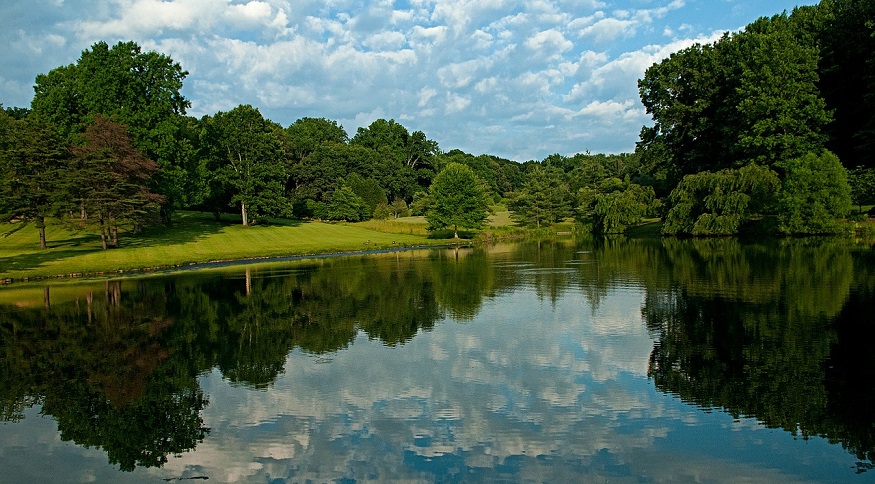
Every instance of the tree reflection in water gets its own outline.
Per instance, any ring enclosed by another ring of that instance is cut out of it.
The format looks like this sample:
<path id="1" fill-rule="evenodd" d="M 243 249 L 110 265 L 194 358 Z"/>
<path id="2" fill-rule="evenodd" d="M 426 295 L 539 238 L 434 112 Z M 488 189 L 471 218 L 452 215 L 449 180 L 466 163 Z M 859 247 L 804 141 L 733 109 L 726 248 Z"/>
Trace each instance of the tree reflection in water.
<path id="1" fill-rule="evenodd" d="M 123 470 L 163 465 L 169 457 L 191 450 L 209 435 L 201 414 L 208 404 L 197 377 L 216 368 L 233 384 L 257 390 L 269 389 L 285 369 L 291 351 L 328 355 L 350 346 L 360 333 L 389 347 L 402 345 L 442 320 L 471 321 L 480 313 L 484 300 L 524 289 L 553 304 L 568 295 L 582 295 L 593 309 L 620 284 L 641 286 L 647 292 L 641 315 L 656 341 L 647 373 L 658 389 L 696 405 L 748 417 L 803 437 L 822 435 L 870 464 L 875 450 L 875 406 L 872 304 L 875 299 L 875 256 L 841 241 L 800 239 L 757 243 L 728 239 L 606 239 L 595 241 L 531 242 L 480 249 L 443 250 L 312 260 L 133 280 L 41 287 L 27 308 L 0 304 L 0 416 L 5 421 L 19 421 L 28 407 L 40 404 L 42 413 L 57 420 L 62 439 L 101 449 Z"/>

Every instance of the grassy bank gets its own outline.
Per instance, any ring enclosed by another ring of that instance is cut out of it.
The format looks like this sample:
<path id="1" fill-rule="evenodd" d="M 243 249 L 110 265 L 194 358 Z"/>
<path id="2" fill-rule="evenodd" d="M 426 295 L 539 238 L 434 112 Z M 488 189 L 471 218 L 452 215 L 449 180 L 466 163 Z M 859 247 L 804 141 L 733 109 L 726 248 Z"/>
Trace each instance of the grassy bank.
<path id="1" fill-rule="evenodd" d="M 260 225 L 244 228 L 234 219 L 228 218 L 216 222 L 210 215 L 187 212 L 177 213 L 171 226 L 151 229 L 135 236 L 120 233 L 120 248 L 102 251 L 98 235 L 88 232 L 77 232 L 58 224 L 47 227 L 48 249 L 39 250 L 37 230 L 31 226 L 11 233 L 16 225 L 0 224 L 0 280 L 48 277 L 75 274 L 90 274 L 182 265 L 199 262 L 371 250 L 410 246 L 442 244 L 444 240 L 429 238 L 424 234 L 390 230 L 378 231 L 366 226 L 280 220 L 267 225 Z"/>

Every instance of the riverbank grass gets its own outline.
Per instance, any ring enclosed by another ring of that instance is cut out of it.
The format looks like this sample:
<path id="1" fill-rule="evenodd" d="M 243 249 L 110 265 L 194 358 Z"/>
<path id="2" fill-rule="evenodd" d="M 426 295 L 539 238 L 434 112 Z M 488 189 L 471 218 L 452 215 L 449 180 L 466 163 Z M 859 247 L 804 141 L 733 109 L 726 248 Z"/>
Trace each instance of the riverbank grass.
<path id="1" fill-rule="evenodd" d="M 229 216 L 216 222 L 211 215 L 192 212 L 176 213 L 170 227 L 153 228 L 136 235 L 120 233 L 119 247 L 102 251 L 99 236 L 91 232 L 77 231 L 61 224 L 52 224 L 47 229 L 48 249 L 40 250 L 37 231 L 32 225 L 16 231 L 16 224 L 0 224 L 0 279 L 19 279 L 114 272 L 212 261 L 361 251 L 440 244 L 446 242 L 417 234 L 380 232 L 363 226 L 283 220 L 245 228 Z"/>

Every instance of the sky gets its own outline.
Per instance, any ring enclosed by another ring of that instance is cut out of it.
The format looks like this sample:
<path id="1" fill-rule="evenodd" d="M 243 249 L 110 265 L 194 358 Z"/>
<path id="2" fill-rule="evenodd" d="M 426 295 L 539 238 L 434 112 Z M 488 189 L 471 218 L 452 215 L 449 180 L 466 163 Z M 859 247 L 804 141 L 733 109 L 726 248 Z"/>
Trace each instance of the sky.
<path id="1" fill-rule="evenodd" d="M 101 40 L 111 44 L 132 39 L 144 49 L 166 54 L 188 71 L 182 94 L 192 102 L 187 114 L 199 117 L 250 103 L 266 117 L 286 127 L 302 117 L 323 117 L 339 122 L 351 136 L 378 118 L 393 119 L 411 131 L 421 130 L 444 150 L 459 149 L 476 155 L 489 154 L 517 161 L 541 160 L 552 154 L 632 152 L 642 126 L 651 121 L 640 102 L 636 85 L 648 66 L 691 44 L 715 41 L 724 31 L 737 31 L 757 18 L 818 2 L 806 0 L 460 0 L 3 0 L 0 10 L 0 101 L 6 107 L 29 107 L 36 75 L 76 62 L 82 51 Z"/>

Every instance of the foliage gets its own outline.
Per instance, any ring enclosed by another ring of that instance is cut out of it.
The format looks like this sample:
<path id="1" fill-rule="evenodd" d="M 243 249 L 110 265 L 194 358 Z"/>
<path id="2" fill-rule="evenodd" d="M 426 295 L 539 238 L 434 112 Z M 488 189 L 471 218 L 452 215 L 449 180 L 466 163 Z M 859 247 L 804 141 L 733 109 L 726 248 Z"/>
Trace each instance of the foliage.
<path id="1" fill-rule="evenodd" d="M 264 119 L 258 110 L 249 105 L 241 105 L 228 112 L 219 112 L 214 117 L 205 119 L 204 142 L 212 148 L 210 156 L 214 190 L 227 191 L 232 205 L 239 207 L 243 226 L 249 226 L 250 222 L 261 216 L 283 216 L 291 213 L 291 206 L 285 194 L 285 182 L 288 171 L 283 161 L 281 146 L 275 134 L 275 126 L 269 121 Z"/>
<path id="2" fill-rule="evenodd" d="M 458 238 L 458 228 L 481 228 L 488 214 L 488 204 L 482 182 L 468 166 L 455 163 L 450 163 L 435 178 L 429 190 L 430 204 L 426 213 L 426 217 L 429 223 L 429 230 L 441 229 L 447 227 L 452 227 L 454 232 L 454 238 Z"/>
<path id="3" fill-rule="evenodd" d="M 103 249 L 107 248 L 110 236 L 113 246 L 118 246 L 119 224 L 131 223 L 138 227 L 146 225 L 152 215 L 156 214 L 163 197 L 150 191 L 148 180 L 158 171 L 157 164 L 134 146 L 125 126 L 98 115 L 85 132 L 85 144 L 75 149 L 76 166 L 73 173 L 74 183 L 78 190 L 77 195 L 81 197 L 84 221 L 98 224 Z"/>
<path id="4" fill-rule="evenodd" d="M 848 182 L 851 188 L 852 200 L 854 204 L 859 206 L 862 212 L 862 205 L 868 205 L 875 204 L 875 168 L 867 168 L 860 166 L 848 172 Z"/>
<path id="5" fill-rule="evenodd" d="M 345 185 L 335 190 L 327 206 L 326 213 L 326 218 L 330 220 L 341 220 L 355 222 L 370 218 L 372 211 L 366 201 L 359 196 L 348 186 Z"/>
<path id="6" fill-rule="evenodd" d="M 821 50 L 820 73 L 821 81 L 819 85 L 828 107 L 835 112 L 835 121 L 827 127 L 826 132 L 830 137 L 826 147 L 836 154 L 847 168 L 862 166 L 875 169 L 875 159 L 871 156 L 875 148 L 875 3 L 870 1 L 850 0 L 822 0 L 817 6 L 799 8 L 794 14 L 806 17 L 805 29 L 812 33 Z"/>
<path id="7" fill-rule="evenodd" d="M 286 150 L 293 160 L 300 161 L 307 157 L 321 145 L 327 143 L 346 144 L 349 140 L 346 131 L 335 121 L 324 118 L 316 118 L 304 117 L 296 121 L 285 129 L 285 140 L 287 144 Z"/>
<path id="8" fill-rule="evenodd" d="M 836 220 L 847 216 L 851 208 L 851 190 L 847 180 L 847 172 L 835 155 L 827 150 L 818 155 L 811 153 L 785 163 L 783 167 L 786 172 L 780 203 L 779 227 L 782 232 L 789 234 L 827 234 L 841 232 L 844 225 Z"/>
<path id="9" fill-rule="evenodd" d="M 46 248 L 45 219 L 59 214 L 65 202 L 65 181 L 71 174 L 69 167 L 70 161 L 70 154 L 64 141 L 51 126 L 34 117 L 26 117 L 20 120 L 7 116 L 5 112 L 0 112 L 0 137 L 6 141 L 0 141 L 0 201 L 0 221 L 17 220 L 19 228 L 28 223 L 34 223 L 39 231 L 40 248 Z"/>
<path id="10" fill-rule="evenodd" d="M 641 222 L 642 218 L 653 214 L 659 205 L 655 197 L 653 188 L 642 186 L 637 184 L 611 177 L 603 180 L 595 187 L 583 187 L 578 192 L 578 206 L 576 210 L 577 219 L 581 222 L 591 221 L 593 232 L 601 234 L 614 234 L 623 233 L 627 228 Z"/>
<path id="11" fill-rule="evenodd" d="M 31 107 L 35 114 L 56 128 L 69 142 L 82 142 L 82 134 L 98 115 L 103 115 L 128 126 L 135 147 L 144 152 L 148 158 L 154 160 L 165 174 L 155 178 L 154 183 L 167 202 L 176 205 L 170 208 L 180 208 L 185 202 L 180 196 L 187 191 L 186 179 L 195 174 L 186 172 L 192 159 L 191 136 L 180 136 L 180 118 L 191 104 L 181 93 L 183 82 L 188 73 L 169 57 L 153 51 L 143 52 L 139 45 L 131 41 L 118 43 L 111 47 L 106 42 L 98 42 L 83 52 L 75 64 L 59 67 L 36 77 Z"/>
<path id="12" fill-rule="evenodd" d="M 670 195 L 670 209 L 665 219 L 663 233 L 673 235 L 681 234 L 702 235 L 728 235 L 737 234 L 744 223 L 769 210 L 775 202 L 774 197 L 780 185 L 777 174 L 768 168 L 753 164 L 737 169 L 726 169 L 715 173 L 705 172 L 685 176 Z"/>
<path id="13" fill-rule="evenodd" d="M 341 184 L 350 188 L 368 207 L 367 216 L 371 215 L 378 205 L 383 204 L 387 204 L 388 201 L 385 192 L 377 180 L 370 178 L 366 179 L 357 173 L 353 173 L 341 180 Z"/>
<path id="14" fill-rule="evenodd" d="M 548 225 L 563 220 L 571 215 L 572 201 L 570 191 L 563 172 L 557 168 L 544 168 L 537 166 L 527 174 L 527 182 L 521 191 L 515 194 L 514 198 L 507 204 L 514 220 L 523 225 L 532 225 L 540 228 L 542 222 Z"/>
<path id="15" fill-rule="evenodd" d="M 713 44 L 692 46 L 649 68 L 638 84 L 642 102 L 654 121 L 653 127 L 643 127 L 638 148 L 652 173 L 665 172 L 669 178 L 677 181 L 685 175 L 739 167 L 753 163 L 774 169 L 781 162 L 821 148 L 826 139 L 822 132 L 831 118 L 817 87 L 819 53 L 817 46 L 806 42 L 793 19 L 783 14 L 768 18 L 761 18 L 739 33 L 725 35 Z"/>

